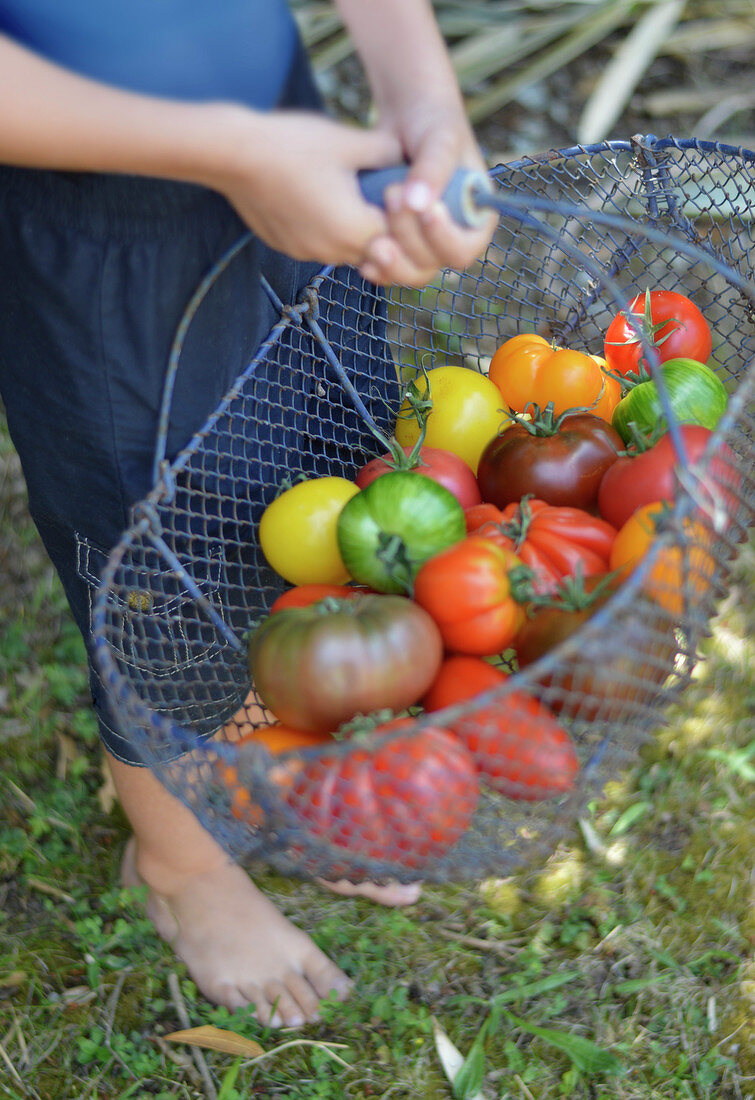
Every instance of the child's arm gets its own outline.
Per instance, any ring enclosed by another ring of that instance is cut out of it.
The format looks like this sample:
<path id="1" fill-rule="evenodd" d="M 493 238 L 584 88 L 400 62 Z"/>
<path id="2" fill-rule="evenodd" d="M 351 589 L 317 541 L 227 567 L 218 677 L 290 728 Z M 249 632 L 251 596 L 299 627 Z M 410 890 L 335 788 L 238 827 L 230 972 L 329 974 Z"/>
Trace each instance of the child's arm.
<path id="1" fill-rule="evenodd" d="M 418 271 L 431 278 L 437 268 L 447 265 L 463 268 L 482 252 L 490 237 L 496 221 L 493 215 L 485 229 L 461 231 L 451 223 L 438 199 L 456 167 L 486 169 L 470 125 L 448 53 L 429 0 L 337 0 L 337 5 L 350 30 L 368 77 L 378 115 L 378 126 L 395 135 L 411 168 L 406 184 L 388 195 L 390 236 L 373 241 L 361 270 L 376 282 L 391 280 L 397 268 L 418 282 Z"/>
<path id="2" fill-rule="evenodd" d="M 130 93 L 80 76 L 42 58 L 0 34 L 0 162 L 41 168 L 137 174 L 199 183 L 222 192 L 248 225 L 268 244 L 296 258 L 359 266 L 372 281 L 424 285 L 444 262 L 454 262 L 443 250 L 457 237 L 457 261 L 469 262 L 480 249 L 479 236 L 449 230 L 440 212 L 430 209 L 418 245 L 418 215 L 403 210 L 387 215 L 363 200 L 356 184 L 356 170 L 397 163 L 408 153 L 417 168 L 417 149 L 438 147 L 434 140 L 427 142 L 427 126 L 464 112 L 448 105 L 455 93 L 438 94 L 445 51 L 437 29 L 428 70 L 436 76 L 423 110 L 412 111 L 409 81 L 393 89 L 392 66 L 385 66 L 386 42 L 370 42 L 375 0 L 348 0 L 353 5 L 365 4 L 356 33 L 384 121 L 377 129 L 358 129 L 305 111 L 259 112 L 237 103 L 192 103 Z M 417 0 L 379 0 L 387 6 L 417 8 Z M 438 178 L 444 174 L 448 154 L 434 170 Z M 424 25 L 425 14 L 412 29 L 416 35 Z M 475 163 L 473 152 L 465 163 Z"/>
<path id="3" fill-rule="evenodd" d="M 371 238 L 388 230 L 384 213 L 362 199 L 355 178 L 356 169 L 397 163 L 402 152 L 396 139 L 385 131 L 356 129 L 305 111 L 259 112 L 231 102 L 192 103 L 131 93 L 80 76 L 45 59 L 0 34 L 0 162 L 36 168 L 145 175 L 203 184 L 223 193 L 255 232 L 270 245 L 296 258 L 329 263 L 360 263 Z"/>

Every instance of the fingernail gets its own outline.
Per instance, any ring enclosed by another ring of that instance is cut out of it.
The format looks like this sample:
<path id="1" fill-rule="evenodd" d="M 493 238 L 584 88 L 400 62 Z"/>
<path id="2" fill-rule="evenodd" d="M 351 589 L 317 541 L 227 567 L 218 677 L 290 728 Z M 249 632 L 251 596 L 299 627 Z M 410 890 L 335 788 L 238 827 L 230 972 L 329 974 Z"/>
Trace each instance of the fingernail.
<path id="1" fill-rule="evenodd" d="M 440 200 L 436 200 L 427 210 L 422 213 L 421 220 L 422 224 L 428 225 L 441 222 L 448 219 L 447 211 L 444 203 Z"/>
<path id="2" fill-rule="evenodd" d="M 432 202 L 432 194 L 428 185 L 421 181 L 412 181 L 405 186 L 404 193 L 404 203 L 411 210 L 416 213 L 422 213 L 426 211 Z"/>
<path id="3" fill-rule="evenodd" d="M 372 242 L 369 246 L 366 259 L 379 266 L 389 265 L 393 262 L 394 256 L 394 249 L 390 241 L 384 238 L 380 238 Z"/>

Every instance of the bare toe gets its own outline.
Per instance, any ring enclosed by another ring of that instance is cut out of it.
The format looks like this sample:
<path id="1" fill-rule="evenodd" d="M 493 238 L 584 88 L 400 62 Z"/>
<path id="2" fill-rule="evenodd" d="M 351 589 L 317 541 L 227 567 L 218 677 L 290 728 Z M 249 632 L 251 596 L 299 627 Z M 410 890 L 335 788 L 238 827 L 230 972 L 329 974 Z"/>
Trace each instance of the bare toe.
<path id="1" fill-rule="evenodd" d="M 421 895 L 423 885 L 419 882 L 403 883 L 392 881 L 382 885 L 372 882 L 352 883 L 345 879 L 334 881 L 318 879 L 319 884 L 330 891 L 343 896 L 363 897 L 388 907 L 397 907 L 415 904 Z"/>
<path id="2" fill-rule="evenodd" d="M 223 853 L 223 862 L 213 870 L 183 877 L 165 894 L 157 881 L 150 881 L 146 909 L 158 932 L 170 942 L 206 999 L 233 1010 L 253 1003 L 256 1016 L 262 1024 L 296 1026 L 317 1018 L 318 1003 L 332 991 L 342 1000 L 352 988 L 351 980 L 328 958 L 306 934 L 289 922 L 255 886 L 239 866 L 229 862 Z M 142 880 L 138 855 L 131 843 L 124 854 L 123 883 L 136 884 Z"/>

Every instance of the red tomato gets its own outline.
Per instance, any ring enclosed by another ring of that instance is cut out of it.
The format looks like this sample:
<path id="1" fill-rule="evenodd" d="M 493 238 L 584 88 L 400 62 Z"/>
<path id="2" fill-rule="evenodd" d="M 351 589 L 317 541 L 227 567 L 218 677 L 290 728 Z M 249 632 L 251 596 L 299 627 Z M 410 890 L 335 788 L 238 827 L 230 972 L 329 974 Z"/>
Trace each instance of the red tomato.
<path id="1" fill-rule="evenodd" d="M 329 753 L 302 760 L 286 802 L 312 835 L 327 843 L 369 860 L 382 860 L 417 869 L 446 852 L 467 830 L 479 800 L 479 783 L 473 759 L 461 741 L 440 725 L 416 728 L 412 719 L 402 718 L 383 724 L 371 733 L 356 740 L 348 753 Z M 344 869 L 344 873 L 354 874 L 354 868 Z"/>
<path id="2" fill-rule="evenodd" d="M 555 666 L 539 677 L 538 682 L 548 689 L 548 704 L 552 711 L 589 722 L 615 720 L 650 703 L 665 680 L 673 671 L 676 646 L 672 622 L 660 612 L 652 624 L 626 615 L 621 621 L 621 634 L 613 640 L 589 632 L 588 621 L 611 597 L 620 583 L 620 578 L 605 575 L 587 578 L 583 586 L 564 591 L 560 602 L 552 596 L 550 606 L 531 607 L 513 644 L 520 668 L 526 668 L 570 639 L 580 628 L 585 627 L 582 644 L 570 647 Z"/>
<path id="3" fill-rule="evenodd" d="M 654 501 L 672 501 L 676 495 L 678 459 L 670 434 L 666 433 L 648 450 L 635 456 L 622 456 L 607 470 L 601 481 L 598 493 L 598 508 L 601 515 L 619 529 L 639 507 Z M 737 459 L 729 447 L 723 443 L 717 450 L 703 476 L 699 489 L 702 496 L 714 505 L 717 497 L 724 503 L 730 513 L 736 510 L 736 502 L 731 490 L 736 490 L 741 484 L 741 477 L 737 470 Z M 679 427 L 687 459 L 691 465 L 698 461 L 713 434 L 710 429 L 698 425 L 684 424 Z"/>
<path id="4" fill-rule="evenodd" d="M 467 745 L 480 773 L 491 787 L 512 799 L 533 800 L 544 799 L 564 792 L 572 787 L 579 766 L 574 748 L 568 735 L 547 708 L 531 695 L 515 690 L 499 700 L 481 704 L 443 723 Z M 478 657 L 457 655 L 445 658 L 437 677 L 423 701 L 426 711 L 433 712 L 470 701 L 503 685 L 508 678 L 506 674 Z"/>
<path id="5" fill-rule="evenodd" d="M 462 458 L 450 451 L 443 449 L 423 446 L 412 465 L 397 464 L 390 453 L 370 461 L 360 470 L 355 479 L 357 486 L 362 490 L 377 478 L 388 472 L 398 469 L 406 469 L 426 476 L 439 483 L 449 490 L 459 501 L 464 509 L 480 502 L 480 494 L 475 475 L 470 466 Z M 409 461 L 413 452 L 413 447 L 408 445 L 401 448 Z"/>
<path id="6" fill-rule="evenodd" d="M 637 295 L 628 305 L 626 310 L 616 315 L 609 326 L 605 336 L 604 353 L 608 368 L 616 373 L 623 375 L 639 373 L 641 363 L 645 358 L 643 348 L 626 315 L 631 315 L 657 351 L 661 363 L 677 358 L 690 358 L 706 364 L 713 348 L 710 329 L 698 307 L 686 296 L 672 291 L 652 290 Z"/>
<path id="7" fill-rule="evenodd" d="M 529 495 L 555 506 L 571 506 L 587 510 L 595 507 L 600 483 L 605 472 L 625 447 L 618 433 L 605 421 L 598 417 L 585 413 L 563 416 L 555 430 L 539 430 L 536 425 L 514 425 L 487 445 L 481 456 L 478 471 L 478 480 L 483 500 L 502 508 Z"/>
<path id="8" fill-rule="evenodd" d="M 512 551 L 503 549 L 487 539 L 472 535 L 425 562 L 416 576 L 414 586 L 414 600 L 430 614 L 438 626 L 446 648 L 457 652 L 481 655 L 492 655 L 506 648 L 523 620 L 524 610 L 512 594 L 512 580 L 521 562 Z"/>
<path id="9" fill-rule="evenodd" d="M 351 585 L 307 584 L 290 588 L 279 595 L 270 607 L 270 614 L 289 608 L 307 607 L 321 599 L 328 597 L 338 599 L 346 599 L 353 598 L 361 594 L 368 593 L 372 590 L 362 586 Z"/>
<path id="10" fill-rule="evenodd" d="M 524 497 L 521 502 L 508 504 L 502 511 L 489 504 L 478 506 L 467 519 L 468 529 L 514 552 L 521 561 L 533 571 L 533 592 L 542 593 L 553 592 L 563 577 L 579 574 L 583 577 L 606 572 L 616 529 L 604 520 L 576 508 L 551 506 L 542 501 Z M 494 518 L 482 509 L 490 509 L 498 515 Z"/>

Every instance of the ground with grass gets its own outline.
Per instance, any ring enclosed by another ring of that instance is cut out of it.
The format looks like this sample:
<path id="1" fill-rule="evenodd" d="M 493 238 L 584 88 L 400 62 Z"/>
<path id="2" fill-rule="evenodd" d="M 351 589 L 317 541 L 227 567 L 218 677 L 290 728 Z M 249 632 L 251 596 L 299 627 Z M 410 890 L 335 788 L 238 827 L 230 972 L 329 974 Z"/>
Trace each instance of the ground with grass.
<path id="1" fill-rule="evenodd" d="M 508 879 L 426 889 L 418 905 L 390 912 L 357 900 L 335 898 L 260 869 L 257 881 L 358 983 L 350 1002 L 325 1007 L 321 1023 L 296 1032 L 267 1032 L 243 1012 L 232 1015 L 205 1002 L 141 914 L 138 895 L 119 888 L 118 865 L 128 827 L 104 779 L 95 725 L 89 708 L 83 646 L 27 512 L 24 484 L 4 427 L 0 427 L 0 1096 L 18 1100 L 124 1100 L 129 1097 L 326 1100 L 432 1100 L 481 1096 L 489 1100 L 755 1100 L 755 922 L 751 874 L 755 835 L 753 792 L 755 773 L 752 595 L 755 561 L 751 550 L 743 555 L 739 584 L 729 594 L 689 690 L 636 768 L 611 786 L 549 863 Z M 602 62 L 595 53 L 530 86 L 503 112 L 487 121 L 486 151 L 506 155 L 571 143 L 575 109 Z M 697 82 L 699 119 L 720 63 L 732 79 L 743 70 L 743 44 L 735 42 L 713 54 L 663 56 L 613 132 L 624 138 L 641 128 L 693 135 L 695 114 L 653 116 L 649 96 L 678 81 Z M 213 1051 L 166 1038 L 179 1029 L 209 1025 L 236 1035 L 237 1049 Z M 469 1060 L 453 1091 L 438 1053 L 438 1027 Z M 749 128 L 753 111 L 730 116 L 731 138 Z M 332 100 L 343 102 L 349 81 L 331 84 Z M 726 4 L 737 19 L 747 6 Z"/>
<path id="2" fill-rule="evenodd" d="M 565 846 L 544 866 L 505 880 L 427 889 L 420 903 L 405 911 L 387 911 L 361 901 L 330 898 L 308 884 L 285 881 L 261 869 L 258 882 L 358 983 L 349 1003 L 325 1008 L 322 1022 L 301 1032 L 269 1033 L 243 1013 L 232 1014 L 205 1003 L 140 912 L 138 896 L 119 888 L 116 870 L 128 828 L 104 781 L 85 677 L 83 646 L 27 513 L 24 484 L 5 432 L 0 435 L 0 979 L 0 1096 L 41 1100 L 123 1100 L 127 1097 L 270 1097 L 420 1100 L 453 1096 L 438 1057 L 435 1023 L 469 1059 L 470 1082 L 457 1095 L 536 1100 L 557 1097 L 628 1100 L 755 1098 L 755 930 L 751 876 L 754 841 L 753 636 L 745 595 L 755 573 L 751 553 L 743 559 L 741 584 L 727 599 L 697 677 L 636 771 L 611 787 Z M 181 1027 L 213 1025 L 259 1043 L 233 1052 L 206 1051 L 164 1038 Z"/>

